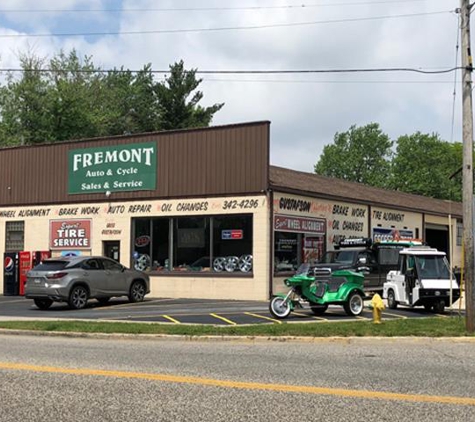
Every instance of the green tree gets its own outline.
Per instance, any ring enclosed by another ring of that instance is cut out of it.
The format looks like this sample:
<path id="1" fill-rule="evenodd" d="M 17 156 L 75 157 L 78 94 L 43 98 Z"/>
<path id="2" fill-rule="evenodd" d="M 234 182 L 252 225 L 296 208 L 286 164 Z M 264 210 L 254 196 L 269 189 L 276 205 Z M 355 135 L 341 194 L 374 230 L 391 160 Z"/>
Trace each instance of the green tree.
<path id="1" fill-rule="evenodd" d="M 52 134 L 50 129 L 51 121 L 51 115 L 46 105 L 49 92 L 47 78 L 43 70 L 44 60 L 30 55 L 20 55 L 20 62 L 23 69 L 27 69 L 19 80 L 15 80 L 12 74 L 7 75 L 7 84 L 1 88 L 0 103 L 0 132 L 2 136 L 1 145 L 25 145 L 52 140 Z"/>
<path id="2" fill-rule="evenodd" d="M 460 176 L 450 179 L 451 175 L 455 173 L 462 165 L 462 144 L 442 141 L 437 134 L 425 134 L 418 132 L 414 134 L 398 137 L 396 153 L 392 162 L 392 175 L 391 188 L 405 192 L 427 196 L 440 199 L 446 199 L 461 200 L 461 183 Z"/>
<path id="3" fill-rule="evenodd" d="M 216 104 L 210 107 L 199 106 L 204 94 L 197 89 L 202 80 L 196 80 L 196 70 L 185 71 L 183 60 L 170 66 L 170 76 L 163 82 L 155 82 L 150 63 L 137 73 L 121 68 L 108 73 L 95 66 L 90 57 L 79 58 L 77 51 L 73 50 L 67 54 L 61 51 L 48 62 L 31 54 L 21 54 L 20 60 L 23 71 L 19 78 L 12 74 L 7 75 L 7 83 L 0 87 L 0 146 L 32 144 L 73 139 L 126 134 L 164 130 L 208 126 L 216 112 L 222 108 L 223 104 Z M 49 69 L 44 69 L 47 62 Z"/>
<path id="4" fill-rule="evenodd" d="M 336 133 L 334 139 L 334 143 L 324 147 L 323 152 L 314 168 L 315 173 L 329 177 L 333 177 L 378 187 L 387 187 L 390 180 L 391 158 L 392 154 L 391 150 L 393 143 L 386 134 L 384 134 L 377 123 L 372 123 L 361 127 L 351 126 L 348 132 Z"/>
<path id="5" fill-rule="evenodd" d="M 196 69 L 184 70 L 183 60 L 170 66 L 170 75 L 162 82 L 155 86 L 158 99 L 160 119 L 160 128 L 164 130 L 183 128 L 204 127 L 209 126 L 215 113 L 223 107 L 224 103 L 219 104 L 215 104 L 209 107 L 203 107 L 198 104 L 203 99 L 203 93 L 200 91 L 196 91 L 202 80 L 196 78 Z"/>

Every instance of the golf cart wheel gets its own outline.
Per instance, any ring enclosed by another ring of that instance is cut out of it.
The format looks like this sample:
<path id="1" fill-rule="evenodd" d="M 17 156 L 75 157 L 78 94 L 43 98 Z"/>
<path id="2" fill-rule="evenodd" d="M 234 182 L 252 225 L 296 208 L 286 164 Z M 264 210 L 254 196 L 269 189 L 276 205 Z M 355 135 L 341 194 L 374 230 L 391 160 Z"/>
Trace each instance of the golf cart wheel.
<path id="1" fill-rule="evenodd" d="M 50 299 L 34 299 L 34 302 L 37 307 L 42 310 L 46 310 L 47 309 L 52 305 L 53 301 Z"/>
<path id="2" fill-rule="evenodd" d="M 445 306 L 445 302 L 442 300 L 433 304 L 433 309 L 435 313 L 439 313 L 439 314 L 444 312 Z"/>
<path id="3" fill-rule="evenodd" d="M 311 304 L 310 307 L 314 315 L 322 315 L 327 311 L 328 307 L 328 305 L 323 305 Z"/>
<path id="4" fill-rule="evenodd" d="M 270 303 L 269 309 L 271 314 L 276 318 L 279 319 L 285 319 L 289 315 L 291 311 L 291 307 L 290 306 L 289 301 L 284 300 L 284 298 L 280 297 L 274 297 Z"/>
<path id="5" fill-rule="evenodd" d="M 393 290 L 391 289 L 389 289 L 387 295 L 387 299 L 388 307 L 391 309 L 396 309 L 398 305 L 398 304 L 395 298 L 395 294 Z"/>
<path id="6" fill-rule="evenodd" d="M 344 309 L 347 314 L 351 316 L 356 316 L 360 315 L 363 311 L 364 305 L 363 297 L 362 296 L 359 292 L 355 291 L 349 294 L 348 300 L 344 303 Z"/>

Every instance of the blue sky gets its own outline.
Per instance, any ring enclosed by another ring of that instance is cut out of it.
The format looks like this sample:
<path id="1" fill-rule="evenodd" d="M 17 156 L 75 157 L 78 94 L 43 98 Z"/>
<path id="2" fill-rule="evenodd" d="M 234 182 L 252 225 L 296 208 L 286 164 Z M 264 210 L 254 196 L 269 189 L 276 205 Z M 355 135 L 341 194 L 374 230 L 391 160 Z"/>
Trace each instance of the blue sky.
<path id="1" fill-rule="evenodd" d="M 61 0 L 3 0 L 0 6 L 0 36 L 8 34 L 16 37 L 0 38 L 0 68 L 18 68 L 18 52 L 32 51 L 39 56 L 51 58 L 60 50 L 76 49 L 80 56 L 91 56 L 94 63 L 105 68 L 121 67 L 139 69 L 149 62 L 155 70 L 168 69 L 170 64 L 183 59 L 186 67 L 201 70 L 285 70 L 406 67 L 431 70 L 450 68 L 456 64 L 457 16 L 453 11 L 459 6 L 459 0 L 229 0 Z M 461 141 L 461 99 L 460 82 L 454 84 L 455 74 L 427 75 L 408 73 L 259 75 L 204 75 L 200 88 L 204 93 L 203 106 L 223 101 L 226 106 L 215 116 L 214 125 L 261 120 L 271 120 L 271 164 L 311 172 L 325 144 L 332 143 L 335 133 L 345 131 L 351 126 L 377 122 L 392 139 L 418 131 L 439 134 L 446 141 Z M 250 26 L 258 28 L 164 34 L 58 36 L 54 34 L 100 32 L 132 32 L 166 30 L 213 29 L 226 27 L 241 28 Z M 49 37 L 32 37 L 36 34 L 53 34 Z M 168 11 L 151 9 L 189 9 Z M 17 37 L 27 33 L 31 38 Z M 456 91 L 454 112 L 454 87 Z"/>

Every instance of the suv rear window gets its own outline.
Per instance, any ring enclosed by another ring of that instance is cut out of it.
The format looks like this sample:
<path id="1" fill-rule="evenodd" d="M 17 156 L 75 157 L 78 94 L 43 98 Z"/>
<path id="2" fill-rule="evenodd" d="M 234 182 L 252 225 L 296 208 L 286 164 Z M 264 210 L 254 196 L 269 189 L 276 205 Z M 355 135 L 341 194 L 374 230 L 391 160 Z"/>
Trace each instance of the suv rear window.
<path id="1" fill-rule="evenodd" d="M 55 271 L 64 269 L 69 263 L 69 261 L 62 261 L 57 260 L 59 261 L 46 261 L 42 262 L 34 267 L 33 270 L 36 271 Z"/>

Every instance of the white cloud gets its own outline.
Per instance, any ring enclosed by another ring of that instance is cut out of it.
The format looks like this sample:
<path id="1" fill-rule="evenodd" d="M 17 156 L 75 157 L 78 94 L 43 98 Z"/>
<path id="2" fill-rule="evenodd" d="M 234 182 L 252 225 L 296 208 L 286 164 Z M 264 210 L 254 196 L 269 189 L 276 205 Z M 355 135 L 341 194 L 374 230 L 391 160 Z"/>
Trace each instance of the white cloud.
<path id="1" fill-rule="evenodd" d="M 39 53 L 52 55 L 63 47 L 66 51 L 75 47 L 81 55 L 92 55 L 94 63 L 105 68 L 118 67 L 137 69 L 148 63 L 155 69 L 167 69 L 170 64 L 183 59 L 187 68 L 193 67 L 202 70 L 279 70 L 400 67 L 448 68 L 455 64 L 456 16 L 448 14 L 249 30 L 196 32 L 173 34 L 154 34 L 37 39 L 33 41 Z M 271 120 L 271 163 L 311 172 L 324 145 L 332 142 L 335 132 L 346 131 L 352 124 L 361 125 L 376 121 L 393 138 L 416 131 L 439 132 L 444 139 L 450 140 L 452 124 L 453 74 L 430 76 L 402 73 L 380 74 L 266 75 L 204 75 L 205 82 L 200 86 L 204 92 L 203 106 L 225 101 L 225 107 L 215 116 L 214 124 L 221 124 L 260 120 Z M 83 28 L 96 31 L 151 31 L 156 30 L 253 26 L 298 22 L 308 22 L 452 10 L 459 6 L 458 0 L 429 0 L 425 1 L 380 3 L 338 6 L 249 10 L 245 11 L 127 12 L 120 14 L 104 13 L 71 18 L 67 15 L 39 16 L 31 27 L 25 26 L 25 17 L 0 21 L 0 32 L 17 31 L 81 32 Z M 188 0 L 175 1 L 125 0 L 121 4 L 124 9 L 264 6 L 261 1 L 213 0 L 199 2 Z M 16 59 L 11 52 L 25 49 L 26 39 L 6 39 L 2 44 L 2 66 L 13 66 Z M 102 8 L 120 7 L 120 2 L 112 0 L 94 1 L 69 0 L 61 2 L 61 8 Z M 28 8 L 31 2 L 10 0 L 2 2 L 2 8 Z M 37 0 L 34 8 L 59 8 L 57 1 Z M 460 138 L 460 95 L 456 109 L 456 140 Z M 400 82 L 404 80 L 424 82 L 439 80 L 446 83 L 367 83 L 371 81 Z M 290 0 L 281 0 L 265 4 L 274 6 L 296 4 Z M 325 4 L 351 2 L 334 0 Z M 255 82 L 238 82 L 244 78 Z"/>

